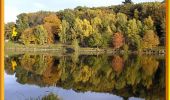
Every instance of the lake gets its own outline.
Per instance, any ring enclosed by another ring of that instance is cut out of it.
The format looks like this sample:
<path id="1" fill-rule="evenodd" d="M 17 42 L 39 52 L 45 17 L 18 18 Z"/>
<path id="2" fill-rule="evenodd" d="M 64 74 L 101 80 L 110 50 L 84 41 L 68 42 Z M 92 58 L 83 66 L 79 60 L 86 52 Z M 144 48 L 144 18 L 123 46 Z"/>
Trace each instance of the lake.
<path id="1" fill-rule="evenodd" d="M 64 54 L 44 53 L 38 52 L 40 53 L 25 53 L 9 54 L 5 54 L 5 100 L 39 100 L 46 96 L 50 94 L 57 96 L 59 100 L 146 100 L 165 100 L 165 60 L 164 55 L 137 55 L 133 54 L 125 55 L 118 55 L 120 54 L 110 55 L 106 54 L 100 55 L 83 55 L 74 53 L 70 54 Z"/>

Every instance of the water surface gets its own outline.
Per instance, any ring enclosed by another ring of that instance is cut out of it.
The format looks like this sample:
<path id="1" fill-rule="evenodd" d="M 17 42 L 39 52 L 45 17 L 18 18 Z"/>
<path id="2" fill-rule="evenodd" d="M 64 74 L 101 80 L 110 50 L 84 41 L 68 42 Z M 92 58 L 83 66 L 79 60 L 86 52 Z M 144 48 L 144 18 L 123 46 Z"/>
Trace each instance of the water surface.
<path id="1" fill-rule="evenodd" d="M 38 98 L 40 99 L 45 96 L 51 93 L 57 95 L 60 99 L 65 100 L 146 100 L 165 100 L 165 63 L 164 56 L 134 55 L 89 55 L 67 54 L 58 55 L 47 53 L 21 53 L 23 54 L 11 55 L 5 54 L 5 100 L 34 100 Z"/>

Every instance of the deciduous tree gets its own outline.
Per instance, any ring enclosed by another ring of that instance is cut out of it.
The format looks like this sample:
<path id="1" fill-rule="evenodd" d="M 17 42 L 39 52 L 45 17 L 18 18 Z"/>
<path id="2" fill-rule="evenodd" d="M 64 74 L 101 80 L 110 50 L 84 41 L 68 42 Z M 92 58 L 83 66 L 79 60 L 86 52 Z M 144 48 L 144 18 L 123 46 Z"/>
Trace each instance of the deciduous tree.
<path id="1" fill-rule="evenodd" d="M 159 37 L 155 34 L 153 30 L 147 30 L 146 33 L 145 33 L 143 38 L 142 41 L 143 48 L 153 48 L 159 45 L 160 41 L 159 43 Z"/>
<path id="2" fill-rule="evenodd" d="M 41 45 L 43 45 L 47 43 L 48 34 L 46 30 L 44 29 L 43 25 L 39 25 L 35 27 L 34 32 L 36 38 L 38 43 Z"/>
<path id="3" fill-rule="evenodd" d="M 116 49 L 122 47 L 124 43 L 124 37 L 122 33 L 118 32 L 113 34 L 113 39 L 112 44 L 113 42 L 113 47 Z"/>

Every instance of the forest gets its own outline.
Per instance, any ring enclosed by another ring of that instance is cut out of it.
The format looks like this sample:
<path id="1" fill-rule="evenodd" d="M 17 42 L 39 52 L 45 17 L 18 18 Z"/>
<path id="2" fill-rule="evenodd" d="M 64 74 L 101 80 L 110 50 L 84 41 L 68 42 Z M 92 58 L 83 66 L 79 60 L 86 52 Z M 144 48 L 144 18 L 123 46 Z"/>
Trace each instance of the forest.
<path id="1" fill-rule="evenodd" d="M 163 48 L 165 45 L 166 30 L 165 27 L 166 25 L 165 2 L 152 2 L 138 3 L 136 4 L 132 2 L 124 2 L 119 5 L 114 5 L 106 7 L 91 7 L 93 8 L 83 7 L 79 6 L 73 9 L 67 9 L 61 10 L 57 12 L 41 11 L 32 13 L 23 13 L 18 15 L 16 22 L 10 22 L 5 24 L 5 40 L 11 41 L 14 43 L 18 43 L 26 46 L 31 44 L 42 45 L 58 44 L 67 45 L 72 45 L 76 47 L 105 48 L 109 48 L 127 50 L 140 50 L 150 48 L 154 48 L 162 46 Z"/>

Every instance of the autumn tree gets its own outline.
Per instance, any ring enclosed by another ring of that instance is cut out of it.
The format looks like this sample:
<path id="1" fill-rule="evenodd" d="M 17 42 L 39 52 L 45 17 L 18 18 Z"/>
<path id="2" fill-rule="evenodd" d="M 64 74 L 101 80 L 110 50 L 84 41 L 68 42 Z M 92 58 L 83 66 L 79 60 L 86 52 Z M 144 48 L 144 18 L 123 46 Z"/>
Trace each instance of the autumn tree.
<path id="1" fill-rule="evenodd" d="M 36 38 L 33 33 L 33 28 L 29 28 L 25 29 L 22 33 L 20 38 L 21 38 L 23 44 L 27 45 L 30 44 L 37 44 L 37 42 Z"/>
<path id="2" fill-rule="evenodd" d="M 78 36 L 75 36 L 80 38 L 80 41 L 82 44 L 85 37 L 89 37 L 92 33 L 92 26 L 91 26 L 89 21 L 85 19 L 83 20 L 80 19 L 78 18 L 75 20 L 74 29 L 77 35 Z"/>
<path id="3" fill-rule="evenodd" d="M 74 81 L 76 82 L 80 82 L 84 83 L 88 81 L 90 78 L 92 74 L 92 70 L 91 67 L 90 67 L 86 65 L 85 65 L 81 67 L 80 71 L 76 72 L 73 77 L 74 77 Z"/>
<path id="4" fill-rule="evenodd" d="M 160 41 L 159 43 L 159 38 L 155 33 L 153 30 L 147 30 L 146 33 L 145 33 L 143 38 L 142 41 L 143 48 L 153 48 L 159 45 Z"/>
<path id="5" fill-rule="evenodd" d="M 59 35 L 58 34 L 60 33 L 61 29 L 61 22 L 59 18 L 54 14 L 50 14 L 50 15 L 44 18 L 44 27 L 47 31 L 48 35 L 48 39 L 47 42 L 50 43 L 54 43 L 54 41 L 59 40 Z"/>
<path id="6" fill-rule="evenodd" d="M 47 23 L 43 24 L 43 26 L 47 32 L 48 34 L 47 43 L 50 44 L 55 43 L 55 39 L 54 36 L 55 36 L 52 32 L 52 28 L 50 23 Z"/>
<path id="7" fill-rule="evenodd" d="M 142 78 L 142 82 L 144 85 L 145 86 L 148 88 L 150 88 L 153 83 L 153 76 L 156 72 L 159 66 L 159 62 L 154 58 L 152 56 L 148 57 L 149 56 L 143 56 L 141 60 L 142 71 L 143 73 Z"/>
<path id="8" fill-rule="evenodd" d="M 26 40 L 22 40 L 24 35 L 26 34 L 25 31 L 34 30 L 37 26 L 42 25 L 47 32 L 47 44 L 51 44 L 59 42 L 64 43 L 71 44 L 76 38 L 80 46 L 100 47 L 105 48 L 113 45 L 112 41 L 113 33 L 121 33 L 124 37 L 126 47 L 128 46 L 130 50 L 137 50 L 141 49 L 142 39 L 148 30 L 152 30 L 156 33 L 160 40 L 160 46 L 165 45 L 165 11 L 166 13 L 165 7 L 165 3 L 158 2 L 154 2 L 135 4 L 130 4 L 133 2 L 130 0 L 125 0 L 124 5 L 121 5 L 106 7 L 91 8 L 85 7 L 78 7 L 74 9 L 66 9 L 62 11 L 54 12 L 48 12 L 42 11 L 34 13 L 23 13 L 17 16 L 16 25 L 15 23 L 11 24 L 5 24 L 5 37 L 12 39 L 12 33 L 13 28 L 12 25 L 16 26 L 16 30 L 13 33 L 17 33 L 17 35 L 13 37 L 17 41 L 28 41 Z M 33 40 L 32 36 L 35 37 L 35 33 L 29 33 L 26 35 L 31 34 L 29 40 L 28 38 L 29 43 L 39 43 Z M 10 37 L 9 32 L 11 35 Z"/>
<path id="9" fill-rule="evenodd" d="M 114 56 L 112 60 L 112 67 L 117 74 L 120 74 L 122 72 L 124 65 L 124 61 L 122 57 L 118 56 Z"/>
<path id="10" fill-rule="evenodd" d="M 124 43 L 124 36 L 120 33 L 118 32 L 113 34 L 113 39 L 112 44 L 113 42 L 113 47 L 116 49 L 122 47 Z"/>

